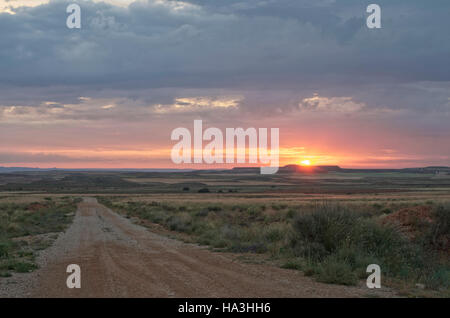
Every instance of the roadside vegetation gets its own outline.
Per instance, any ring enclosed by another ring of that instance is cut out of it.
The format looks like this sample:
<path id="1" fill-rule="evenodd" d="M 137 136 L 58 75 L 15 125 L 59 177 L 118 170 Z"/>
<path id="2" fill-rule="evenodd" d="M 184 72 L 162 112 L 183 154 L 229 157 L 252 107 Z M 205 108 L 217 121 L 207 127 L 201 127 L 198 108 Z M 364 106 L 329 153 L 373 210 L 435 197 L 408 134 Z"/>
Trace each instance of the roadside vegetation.
<path id="1" fill-rule="evenodd" d="M 65 230 L 72 221 L 78 200 L 70 197 L 56 198 L 47 197 L 42 202 L 28 203 L 0 203 L 0 277 L 9 277 L 14 272 L 22 273 L 31 271 L 37 268 L 35 261 L 36 252 L 50 246 L 52 242 L 56 239 L 59 233 Z"/>
<path id="2" fill-rule="evenodd" d="M 270 255 L 271 259 L 284 268 L 299 270 L 321 282 L 348 285 L 355 285 L 367 278 L 366 268 L 370 264 L 377 264 L 381 266 L 383 283 L 408 288 L 433 290 L 448 295 L 450 283 L 450 204 L 435 204 L 428 202 L 424 205 L 419 205 L 395 209 L 378 204 L 342 204 L 330 202 L 317 202 L 294 206 L 281 203 L 263 204 L 236 204 L 178 203 L 122 201 L 118 198 L 99 197 L 99 201 L 129 218 L 133 218 L 143 224 L 156 223 L 169 230 L 182 233 L 192 241 L 218 250 L 239 253 L 257 253 Z"/>
<path id="3" fill-rule="evenodd" d="M 367 278 L 366 268 L 368 264 L 379 264 L 383 274 L 387 277 L 412 283 L 418 283 L 433 289 L 448 289 L 450 282 L 450 269 L 448 255 L 448 242 L 450 231 L 449 225 L 450 215 L 450 206 L 438 206 L 430 209 L 430 223 L 417 219 L 416 229 L 409 228 L 401 220 L 389 219 L 378 216 L 370 217 L 365 216 L 343 206 L 324 205 L 316 207 L 312 212 L 299 215 L 293 221 L 293 233 L 290 244 L 295 261 L 284 265 L 288 267 L 296 265 L 310 275 L 314 275 L 318 280 L 327 283 L 335 283 L 349 285 L 357 284 L 358 279 Z"/>

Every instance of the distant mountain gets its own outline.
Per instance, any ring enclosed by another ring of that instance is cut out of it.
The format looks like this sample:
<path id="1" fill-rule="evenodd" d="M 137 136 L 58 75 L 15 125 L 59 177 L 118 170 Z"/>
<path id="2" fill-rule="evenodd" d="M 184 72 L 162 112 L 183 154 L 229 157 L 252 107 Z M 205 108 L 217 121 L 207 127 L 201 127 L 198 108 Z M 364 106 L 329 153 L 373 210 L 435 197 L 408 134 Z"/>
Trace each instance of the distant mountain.
<path id="1" fill-rule="evenodd" d="M 362 173 L 385 173 L 390 172 L 411 173 L 444 174 L 450 174 L 450 167 L 442 166 L 435 166 L 425 167 L 411 168 L 389 169 L 360 169 L 342 168 L 336 165 L 326 165 L 310 166 L 306 166 L 291 164 L 279 168 L 279 173 L 327 173 L 332 172 L 353 173 L 357 172 Z M 260 169 L 259 167 L 235 167 L 229 171 L 240 173 L 259 173 Z"/>
<path id="2" fill-rule="evenodd" d="M 55 168 L 51 169 L 32 168 L 28 167 L 0 167 L 0 173 L 14 172 L 18 172 L 35 171 L 47 171 L 56 170 Z"/>
<path id="3" fill-rule="evenodd" d="M 283 167 L 280 167 L 279 171 L 282 172 L 312 172 L 319 173 L 334 172 L 338 172 L 343 170 L 339 166 L 331 165 L 308 166 L 296 165 L 287 165 Z"/>
<path id="4" fill-rule="evenodd" d="M 93 172 L 97 171 L 126 172 L 186 172 L 193 171 L 193 169 L 135 169 L 131 168 L 127 169 L 128 168 L 120 169 L 97 169 L 93 168 L 89 169 L 70 169 L 48 168 L 41 168 L 19 167 L 0 167 L 0 173 L 19 172 L 30 172 L 37 171 L 35 172 L 44 171 L 42 172 L 49 171 L 86 171 Z"/>

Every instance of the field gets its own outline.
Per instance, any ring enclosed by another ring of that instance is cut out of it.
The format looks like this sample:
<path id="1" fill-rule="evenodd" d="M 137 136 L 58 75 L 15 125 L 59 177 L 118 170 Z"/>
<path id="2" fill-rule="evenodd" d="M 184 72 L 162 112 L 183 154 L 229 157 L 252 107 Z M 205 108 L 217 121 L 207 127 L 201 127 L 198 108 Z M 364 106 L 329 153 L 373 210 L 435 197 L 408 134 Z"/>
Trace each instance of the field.
<path id="1" fill-rule="evenodd" d="M 10 277 L 12 272 L 21 273 L 29 272 L 37 268 L 37 266 L 34 261 L 37 253 L 51 245 L 54 240 L 58 237 L 58 233 L 64 231 L 71 222 L 74 215 L 76 200 L 69 197 L 54 199 L 47 197 L 43 201 L 39 202 L 27 203 L 21 200 L 7 200 L 3 199 L 0 205 L 0 277 Z"/>
<path id="2" fill-rule="evenodd" d="M 204 171 L 161 173 L 155 172 L 89 172 L 73 171 L 17 172 L 0 175 L 0 230 L 0 271 L 3 277 L 15 272 L 34 270 L 33 260 L 35 251 L 50 245 L 52 241 L 31 244 L 25 249 L 23 243 L 53 233 L 53 241 L 71 222 L 77 197 L 95 198 L 116 213 L 154 233 L 208 248 L 213 253 L 226 253 L 245 264 L 261 264 L 300 273 L 315 282 L 364 289 L 367 265 L 375 263 L 381 266 L 383 286 L 401 296 L 449 297 L 450 278 L 450 176 L 446 170 L 442 173 L 423 169 L 416 171 L 349 171 L 318 173 L 281 173 L 271 176 L 245 171 Z"/>

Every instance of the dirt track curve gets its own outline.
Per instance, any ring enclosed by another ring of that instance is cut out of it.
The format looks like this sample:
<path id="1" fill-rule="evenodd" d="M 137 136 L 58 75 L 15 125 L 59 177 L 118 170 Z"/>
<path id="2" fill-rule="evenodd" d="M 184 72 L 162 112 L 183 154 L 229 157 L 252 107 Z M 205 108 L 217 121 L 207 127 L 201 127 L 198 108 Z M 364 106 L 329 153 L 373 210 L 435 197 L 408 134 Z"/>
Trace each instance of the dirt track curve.
<path id="1" fill-rule="evenodd" d="M 152 232 L 147 229 L 132 223 L 127 219 L 102 206 L 93 198 L 86 198 L 80 204 L 73 223 L 40 258 L 40 269 L 33 273 L 18 277 L 16 284 L 10 284 L 11 288 L 8 296 L 47 297 L 359 297 L 384 291 L 373 292 L 364 287 L 347 287 L 317 283 L 296 271 L 281 269 L 274 266 L 247 264 L 236 261 L 231 256 L 213 252 L 195 245 L 183 243 Z M 67 274 L 66 269 L 69 264 L 78 264 L 81 268 L 81 289 L 69 289 L 66 285 Z M 23 289 L 18 291 L 13 288 Z"/>

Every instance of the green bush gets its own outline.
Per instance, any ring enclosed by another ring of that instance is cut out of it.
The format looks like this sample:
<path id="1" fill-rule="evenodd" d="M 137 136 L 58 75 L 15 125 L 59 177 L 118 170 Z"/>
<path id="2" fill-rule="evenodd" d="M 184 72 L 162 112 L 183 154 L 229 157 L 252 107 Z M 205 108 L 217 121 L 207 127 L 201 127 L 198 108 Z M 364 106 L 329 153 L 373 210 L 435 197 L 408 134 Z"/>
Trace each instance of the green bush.
<path id="1" fill-rule="evenodd" d="M 304 268 L 304 266 L 301 260 L 297 259 L 291 259 L 284 263 L 281 267 L 286 269 L 303 270 Z"/>
<path id="2" fill-rule="evenodd" d="M 428 234 L 427 239 L 428 243 L 432 245 L 435 248 L 444 250 L 448 250 L 450 247 L 450 205 L 448 204 L 446 205 L 439 205 L 433 209 L 433 215 L 434 221 L 430 231 Z"/>
<path id="3" fill-rule="evenodd" d="M 282 241 L 286 236 L 286 228 L 279 224 L 271 224 L 266 228 L 264 230 L 264 234 L 263 232 L 264 237 L 267 241 L 272 243 Z"/>
<path id="4" fill-rule="evenodd" d="M 356 285 L 358 278 L 350 265 L 344 261 L 332 256 L 327 258 L 321 263 L 316 271 L 316 276 L 318 281 L 320 282 L 332 284 L 351 285 Z"/>
<path id="5" fill-rule="evenodd" d="M 363 217 L 346 207 L 338 205 L 325 205 L 317 205 L 311 212 L 298 215 L 295 219 L 293 225 L 294 234 L 291 240 L 291 245 L 294 255 L 309 259 L 317 266 L 316 275 L 319 280 L 326 282 L 333 282 L 347 284 L 354 282 L 354 277 L 359 278 L 365 277 L 365 269 L 369 264 L 374 263 L 380 265 L 385 275 L 406 280 L 425 280 L 435 272 L 437 261 L 424 247 L 409 240 L 405 237 L 394 227 L 381 224 L 372 219 Z"/>
<path id="6" fill-rule="evenodd" d="M 3 258 L 7 258 L 11 252 L 12 246 L 11 242 L 4 240 L 6 241 L 0 241 L 0 259 Z"/>
<path id="7" fill-rule="evenodd" d="M 192 232 L 192 219 L 189 213 L 181 213 L 179 214 L 170 216 L 167 220 L 167 223 L 170 230 L 189 233 Z"/>
<path id="8" fill-rule="evenodd" d="M 294 248 L 300 256 L 310 256 L 319 260 L 325 256 L 335 251 L 345 243 L 350 241 L 350 235 L 357 221 L 356 215 L 339 206 L 333 205 L 319 205 L 313 212 L 297 215 L 293 223 L 294 235 L 292 239 L 292 244 Z"/>
<path id="9" fill-rule="evenodd" d="M 13 261 L 7 264 L 7 268 L 8 270 L 12 270 L 18 273 L 27 273 L 37 269 L 37 265 L 32 263 L 17 261 Z"/>

